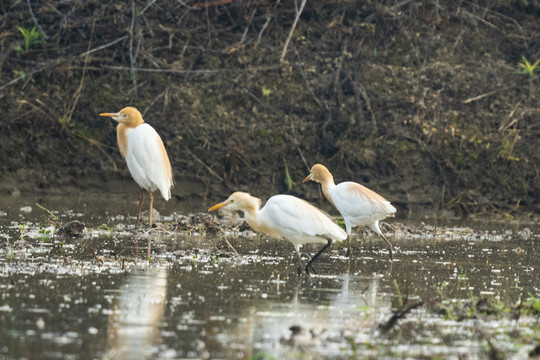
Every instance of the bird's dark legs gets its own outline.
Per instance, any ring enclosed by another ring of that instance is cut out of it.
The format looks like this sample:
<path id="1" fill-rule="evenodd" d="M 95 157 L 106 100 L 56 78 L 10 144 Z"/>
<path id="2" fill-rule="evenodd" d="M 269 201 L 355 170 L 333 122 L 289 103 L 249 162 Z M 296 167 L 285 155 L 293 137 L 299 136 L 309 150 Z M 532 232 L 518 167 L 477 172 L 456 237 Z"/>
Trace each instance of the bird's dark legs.
<path id="1" fill-rule="evenodd" d="M 144 198 L 144 189 L 141 188 L 139 204 L 137 216 L 136 225 L 137 226 L 139 225 L 140 217 L 142 209 L 142 206 Z"/>
<path id="2" fill-rule="evenodd" d="M 347 237 L 347 244 L 348 244 L 347 246 L 346 257 L 350 257 L 351 253 L 351 237 L 349 234 Z"/>
<path id="3" fill-rule="evenodd" d="M 302 273 L 303 262 L 302 260 L 300 251 L 297 248 L 296 251 L 298 258 L 299 263 L 298 268 L 298 275 L 299 277 Z"/>
<path id="4" fill-rule="evenodd" d="M 303 266 L 302 255 L 304 255 L 308 257 L 311 261 L 311 256 L 310 258 L 309 254 L 303 253 L 299 253 L 301 252 L 297 250 L 297 254 L 299 263 L 298 268 L 298 273 L 299 277 L 301 275 L 303 270 Z M 316 274 L 317 274 L 317 272 L 313 265 L 309 264 L 307 266 L 311 267 L 312 271 Z M 308 274 L 309 276 L 309 271 Z"/>
<path id="5" fill-rule="evenodd" d="M 328 239 L 328 243 L 313 257 L 310 259 L 305 268 L 306 273 L 309 275 L 309 268 L 311 267 L 315 274 L 317 274 L 317 273 L 312 264 L 326 249 L 332 245 L 332 240 L 330 239 Z"/>
<path id="6" fill-rule="evenodd" d="M 393 261 L 393 249 L 392 245 L 386 238 L 383 234 L 380 234 L 386 243 L 387 243 L 389 252 L 390 260 Z"/>

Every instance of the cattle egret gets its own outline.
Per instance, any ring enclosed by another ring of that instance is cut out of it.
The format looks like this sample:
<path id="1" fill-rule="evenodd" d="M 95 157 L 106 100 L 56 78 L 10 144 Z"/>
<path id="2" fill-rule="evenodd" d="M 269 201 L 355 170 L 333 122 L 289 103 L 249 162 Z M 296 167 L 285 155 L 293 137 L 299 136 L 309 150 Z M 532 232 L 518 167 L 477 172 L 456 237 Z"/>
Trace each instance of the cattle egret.
<path id="1" fill-rule="evenodd" d="M 153 127 L 145 123 L 140 112 L 133 107 L 127 107 L 116 113 L 101 113 L 100 116 L 110 117 L 118 122 L 117 131 L 117 140 L 119 149 L 121 154 L 125 159 L 129 170 L 133 178 L 141 188 L 136 224 L 139 224 L 145 189 L 149 192 L 150 200 L 149 225 L 152 226 L 153 195 L 152 191 L 159 189 L 164 199 L 168 201 L 171 197 L 171 189 L 173 182 L 171 164 L 162 140 Z M 150 257 L 150 243 L 149 241 L 148 254 Z"/>
<path id="2" fill-rule="evenodd" d="M 252 229 L 278 239 L 284 238 L 290 241 L 294 246 L 300 262 L 298 273 L 302 273 L 302 263 L 300 253 L 300 247 L 307 243 L 327 243 L 305 266 L 305 271 L 309 276 L 309 267 L 317 274 L 312 264 L 334 241 L 341 241 L 347 238 L 345 231 L 329 219 L 322 211 L 305 201 L 290 195 L 276 195 L 270 198 L 262 209 L 260 209 L 261 203 L 260 199 L 243 192 L 235 192 L 226 200 L 211 207 L 208 211 L 214 211 L 224 207 L 234 210 L 244 211 L 245 220 Z"/>
<path id="3" fill-rule="evenodd" d="M 304 183 L 310 180 L 321 183 L 323 192 L 325 196 L 343 216 L 348 237 L 348 243 L 347 256 L 350 256 L 351 246 L 351 241 L 350 237 L 352 228 L 361 225 L 368 225 L 371 229 L 382 237 L 388 246 L 390 259 L 393 260 L 392 249 L 392 244 L 388 241 L 379 228 L 379 221 L 394 215 L 396 209 L 384 198 L 378 194 L 362 185 L 354 182 L 345 182 L 335 185 L 332 175 L 326 167 L 320 164 L 317 164 L 312 167 L 311 172 L 303 181 Z"/>

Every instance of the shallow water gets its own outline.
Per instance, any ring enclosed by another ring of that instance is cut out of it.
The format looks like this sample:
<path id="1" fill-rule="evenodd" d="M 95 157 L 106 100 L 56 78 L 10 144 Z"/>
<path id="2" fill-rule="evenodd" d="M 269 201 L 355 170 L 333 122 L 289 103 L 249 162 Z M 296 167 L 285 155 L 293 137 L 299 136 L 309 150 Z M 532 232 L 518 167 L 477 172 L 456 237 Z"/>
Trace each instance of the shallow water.
<path id="1" fill-rule="evenodd" d="M 524 358 L 540 341 L 539 317 L 522 316 L 517 321 L 508 316 L 488 315 L 470 319 L 449 318 L 430 310 L 429 304 L 464 304 L 472 299 L 489 298 L 511 307 L 530 295 L 540 297 L 539 261 L 536 248 L 540 239 L 533 225 L 531 236 L 523 235 L 523 225 L 489 224 L 490 230 L 470 226 L 430 228 L 422 233 L 397 232 L 391 239 L 395 247 L 395 261 L 390 262 L 383 242 L 371 236 L 364 241 L 357 234 L 351 260 L 345 257 L 342 245 L 338 244 L 315 263 L 319 275 L 309 277 L 296 275 L 296 258 L 291 244 L 248 233 L 211 235 L 156 230 L 135 232 L 131 227 L 134 222 L 131 209 L 137 202 L 110 195 L 105 198 L 5 198 L 0 223 L 0 355 L 7 358 L 75 359 L 80 358 L 240 359 L 403 358 L 485 358 L 492 346 L 509 357 Z M 55 229 L 47 226 L 48 213 L 34 205 L 37 201 L 64 222 L 78 218 L 89 227 L 81 239 L 62 239 L 53 235 Z M 384 326 L 402 303 L 411 304 L 425 302 L 385 331 Z M 143 261 L 148 236 L 153 242 L 153 262 Z M 168 215 L 176 205 L 156 201 L 156 208 Z M 224 241 L 225 236 L 240 255 L 235 255 Z M 32 212 L 21 211 L 22 206 L 33 206 Z M 306 246 L 306 251 L 313 254 L 318 248 Z M 140 246 L 139 256 L 135 255 L 135 242 Z"/>

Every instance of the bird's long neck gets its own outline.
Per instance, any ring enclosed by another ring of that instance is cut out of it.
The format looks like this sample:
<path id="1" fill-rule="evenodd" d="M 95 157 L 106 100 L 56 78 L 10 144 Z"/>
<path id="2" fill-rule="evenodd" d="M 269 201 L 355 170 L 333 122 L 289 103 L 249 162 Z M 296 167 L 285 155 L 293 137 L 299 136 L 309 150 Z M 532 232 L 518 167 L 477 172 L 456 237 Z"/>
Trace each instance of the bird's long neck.
<path id="1" fill-rule="evenodd" d="M 259 211 L 258 209 L 255 211 L 244 211 L 244 214 L 245 220 L 252 229 L 258 232 L 263 232 L 261 229 L 263 228 L 260 217 L 257 215 L 259 215 Z"/>
<path id="2" fill-rule="evenodd" d="M 139 116 L 132 119 L 128 122 L 122 122 L 118 124 L 117 129 L 117 141 L 120 152 L 125 159 L 127 151 L 127 143 L 128 145 L 127 137 L 127 133 L 129 129 L 133 129 L 140 125 L 144 123 L 144 121 L 141 116 Z"/>
<path id="3" fill-rule="evenodd" d="M 265 221 L 261 215 L 260 204 L 261 203 L 260 199 L 253 197 L 254 201 L 249 207 L 243 209 L 244 213 L 245 220 L 252 229 L 257 232 L 263 233 L 271 237 L 280 238 L 281 234 L 275 230 L 272 226 Z"/>
<path id="4" fill-rule="evenodd" d="M 125 158 L 127 150 L 127 131 L 129 127 L 122 123 L 119 123 L 117 127 L 117 141 L 120 153 Z"/>
<path id="5" fill-rule="evenodd" d="M 329 195 L 331 190 L 336 186 L 334 182 L 333 177 L 329 172 L 327 175 L 323 177 L 320 182 L 322 186 L 322 189 L 323 193 L 327 199 L 330 203 L 335 206 L 334 202 L 332 200 L 331 196 Z"/>
<path id="6" fill-rule="evenodd" d="M 245 200 L 241 207 L 241 208 L 244 213 L 244 217 L 246 221 L 254 230 L 258 231 L 258 226 L 260 221 L 259 216 L 261 200 L 257 198 L 251 196 Z"/>

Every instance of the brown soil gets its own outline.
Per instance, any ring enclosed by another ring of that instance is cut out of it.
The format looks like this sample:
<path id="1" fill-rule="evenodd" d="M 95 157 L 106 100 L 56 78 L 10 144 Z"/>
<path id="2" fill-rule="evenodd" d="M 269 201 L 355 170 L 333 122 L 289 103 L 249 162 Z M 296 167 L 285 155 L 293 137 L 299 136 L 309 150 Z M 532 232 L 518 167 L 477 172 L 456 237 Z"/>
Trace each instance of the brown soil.
<path id="1" fill-rule="evenodd" d="M 101 2 L 92 1 L 0 2 L 0 105 L 3 113 L 0 125 L 0 192 L 48 190 L 81 191 L 100 187 L 103 181 L 129 175 L 116 147 L 114 123 L 97 115 L 130 105 L 138 107 L 166 142 L 178 185 L 172 193 L 181 199 L 191 196 L 215 199 L 238 189 L 263 197 L 286 191 L 312 200 L 321 196 L 317 185 L 300 183 L 315 162 L 325 163 L 338 181 L 356 180 L 386 196 L 402 212 L 414 212 L 421 208 L 463 215 L 482 212 L 533 214 L 540 210 L 539 142 L 539 79 L 518 73 L 524 57 L 532 64 L 540 58 L 540 2 L 496 0 L 483 7 L 469 1 L 417 1 L 307 2 L 294 29 L 283 62 L 281 56 L 296 16 L 294 2 L 254 1 L 217 1 Z M 17 27 L 40 32 L 40 43 L 26 47 L 23 35 Z"/>

